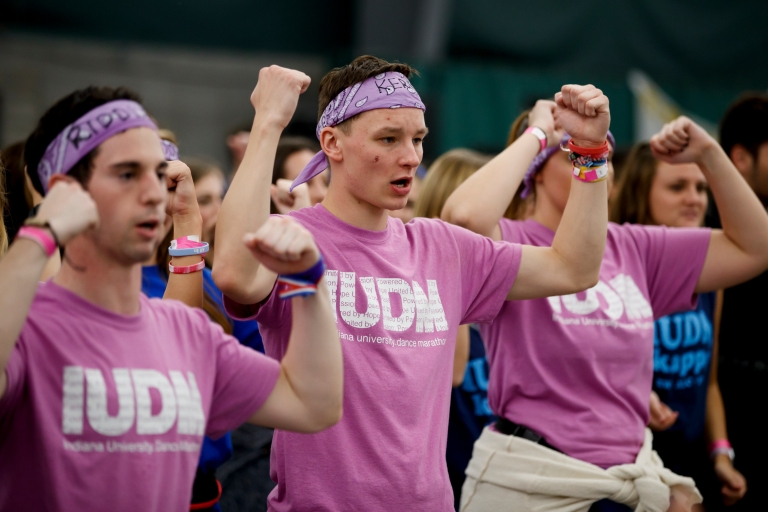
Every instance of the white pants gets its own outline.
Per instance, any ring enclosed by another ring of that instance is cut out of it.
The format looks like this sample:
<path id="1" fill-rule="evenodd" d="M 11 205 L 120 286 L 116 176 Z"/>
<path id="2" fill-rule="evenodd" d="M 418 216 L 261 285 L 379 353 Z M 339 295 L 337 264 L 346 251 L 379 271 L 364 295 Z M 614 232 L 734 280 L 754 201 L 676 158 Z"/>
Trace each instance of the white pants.
<path id="1" fill-rule="evenodd" d="M 689 488 L 694 502 L 701 502 L 701 496 L 691 478 L 679 476 L 664 467 L 660 458 L 651 448 L 652 436 L 646 428 L 645 441 L 634 464 L 620 465 L 605 469 L 571 457 L 519 437 L 503 435 L 486 427 L 474 446 L 473 455 L 466 472 L 467 477 L 462 489 L 460 512 L 529 512 L 586 512 L 594 502 L 605 498 L 625 504 L 639 512 L 666 512 L 669 506 L 670 487 L 680 485 Z"/>

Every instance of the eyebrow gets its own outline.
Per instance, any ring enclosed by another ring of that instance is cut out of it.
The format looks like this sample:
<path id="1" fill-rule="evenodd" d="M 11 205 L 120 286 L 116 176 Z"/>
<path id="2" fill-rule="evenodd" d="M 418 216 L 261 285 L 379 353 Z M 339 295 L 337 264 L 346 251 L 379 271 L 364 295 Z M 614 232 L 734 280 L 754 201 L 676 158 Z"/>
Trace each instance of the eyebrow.
<path id="1" fill-rule="evenodd" d="M 403 133 L 405 131 L 399 127 L 390 126 L 384 127 L 376 130 L 375 135 L 380 135 L 388 133 L 399 134 Z M 417 135 L 426 136 L 429 132 L 428 128 L 424 127 L 424 128 L 417 131 Z"/>
<path id="2" fill-rule="evenodd" d="M 135 161 L 127 161 L 123 162 L 120 162 L 110 165 L 110 169 L 117 171 L 126 170 L 136 170 L 142 168 L 142 163 Z M 156 168 L 156 170 L 165 169 L 169 166 L 167 161 L 162 161 Z"/>

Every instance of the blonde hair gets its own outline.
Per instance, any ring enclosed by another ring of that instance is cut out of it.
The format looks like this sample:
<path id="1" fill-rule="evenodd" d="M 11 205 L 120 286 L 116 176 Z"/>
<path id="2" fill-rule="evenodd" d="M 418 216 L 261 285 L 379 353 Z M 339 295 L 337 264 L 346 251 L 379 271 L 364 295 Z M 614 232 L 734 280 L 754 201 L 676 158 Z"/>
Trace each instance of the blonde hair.
<path id="1" fill-rule="evenodd" d="M 441 156 L 429 167 L 426 177 L 423 182 L 414 213 L 414 217 L 439 218 L 442 209 L 450 195 L 471 175 L 490 161 L 491 157 L 472 150 L 460 148 L 449 151 Z"/>

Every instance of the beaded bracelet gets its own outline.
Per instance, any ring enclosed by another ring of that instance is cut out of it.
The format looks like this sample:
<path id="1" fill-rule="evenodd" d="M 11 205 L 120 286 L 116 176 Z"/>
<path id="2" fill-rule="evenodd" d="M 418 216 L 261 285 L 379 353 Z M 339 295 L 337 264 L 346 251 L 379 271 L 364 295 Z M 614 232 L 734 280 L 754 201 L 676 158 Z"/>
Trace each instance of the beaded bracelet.
<path id="1" fill-rule="evenodd" d="M 172 240 L 169 249 L 169 254 L 174 257 L 178 257 L 194 255 L 202 255 L 209 252 L 209 244 L 206 242 L 200 242 L 199 237 L 192 235 Z"/>
<path id="2" fill-rule="evenodd" d="M 278 296 L 282 299 L 288 299 L 293 297 L 314 295 L 317 290 L 317 285 L 322 278 L 326 267 L 321 255 L 317 262 L 310 268 L 302 272 L 289 275 L 279 275 L 277 280 L 278 288 Z"/>

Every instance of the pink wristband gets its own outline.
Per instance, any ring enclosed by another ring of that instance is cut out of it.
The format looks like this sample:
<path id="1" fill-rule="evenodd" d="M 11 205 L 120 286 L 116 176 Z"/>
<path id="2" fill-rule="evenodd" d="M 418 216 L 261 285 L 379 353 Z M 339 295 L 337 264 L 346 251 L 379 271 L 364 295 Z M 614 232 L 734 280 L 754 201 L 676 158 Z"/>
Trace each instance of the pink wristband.
<path id="1" fill-rule="evenodd" d="M 719 439 L 712 442 L 709 446 L 709 451 L 711 452 L 717 449 L 722 448 L 728 449 L 732 448 L 732 446 L 729 441 L 728 439 Z"/>
<path id="2" fill-rule="evenodd" d="M 546 150 L 548 142 L 546 134 L 541 128 L 534 126 L 529 126 L 522 134 L 531 133 L 540 141 L 540 152 Z"/>
<path id="3" fill-rule="evenodd" d="M 202 270 L 205 266 L 205 261 L 202 257 L 200 262 L 196 264 L 185 266 L 174 266 L 169 262 L 169 272 L 175 274 L 187 274 L 197 272 Z"/>
<path id="4" fill-rule="evenodd" d="M 574 178 L 584 182 L 597 182 L 606 179 L 608 175 L 608 166 L 604 164 L 593 168 L 581 167 L 574 167 L 573 172 Z"/>
<path id="5" fill-rule="evenodd" d="M 42 247 L 48 257 L 51 257 L 55 252 L 57 248 L 57 243 L 51 234 L 46 229 L 30 226 L 22 226 L 17 233 L 16 238 L 22 238 L 34 241 Z"/>

